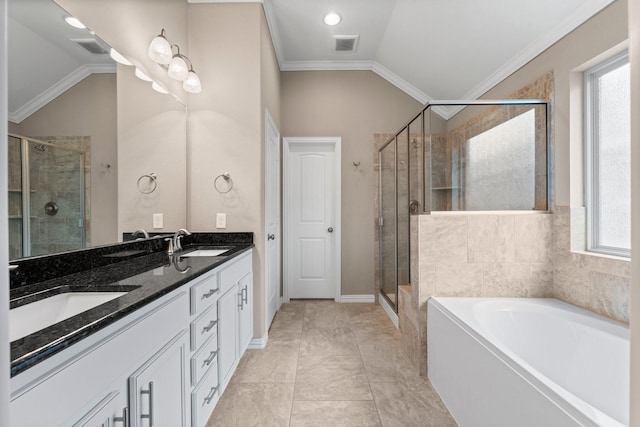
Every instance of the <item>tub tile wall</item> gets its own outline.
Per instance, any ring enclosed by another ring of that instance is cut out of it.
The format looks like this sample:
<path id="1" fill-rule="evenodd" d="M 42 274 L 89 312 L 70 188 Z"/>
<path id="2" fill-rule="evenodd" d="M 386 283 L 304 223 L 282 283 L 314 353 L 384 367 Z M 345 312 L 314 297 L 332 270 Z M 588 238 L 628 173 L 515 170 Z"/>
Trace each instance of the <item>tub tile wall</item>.
<path id="1" fill-rule="evenodd" d="M 584 250 L 585 218 L 585 212 L 584 208 L 557 207 L 554 215 L 554 271 L 553 296 L 561 300 L 625 323 L 629 323 L 629 298 L 630 262 L 626 260 L 603 256 L 599 256 L 576 251 Z"/>

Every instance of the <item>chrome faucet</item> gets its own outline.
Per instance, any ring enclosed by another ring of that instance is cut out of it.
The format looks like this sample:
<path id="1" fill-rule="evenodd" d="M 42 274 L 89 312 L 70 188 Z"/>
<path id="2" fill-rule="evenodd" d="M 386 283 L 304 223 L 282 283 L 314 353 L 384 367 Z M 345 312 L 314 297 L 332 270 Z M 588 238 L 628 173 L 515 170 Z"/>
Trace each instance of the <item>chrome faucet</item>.
<path id="1" fill-rule="evenodd" d="M 182 245 L 181 240 L 183 236 L 187 235 L 191 235 L 191 232 L 183 228 L 184 229 L 179 229 L 175 234 L 173 238 L 173 249 L 176 251 L 182 250 Z"/>
<path id="2" fill-rule="evenodd" d="M 142 229 L 138 229 L 131 233 L 132 237 L 134 237 L 140 234 L 144 235 L 144 239 L 148 239 L 149 237 L 149 233 L 145 230 L 141 228 Z"/>

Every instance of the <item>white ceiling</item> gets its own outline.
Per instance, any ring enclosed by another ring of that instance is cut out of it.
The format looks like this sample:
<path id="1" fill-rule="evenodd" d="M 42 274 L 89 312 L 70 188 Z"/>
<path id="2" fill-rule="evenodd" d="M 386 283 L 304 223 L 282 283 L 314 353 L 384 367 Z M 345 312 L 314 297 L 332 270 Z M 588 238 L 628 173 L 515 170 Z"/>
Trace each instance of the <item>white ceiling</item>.
<path id="1" fill-rule="evenodd" d="M 422 103 L 435 99 L 475 99 L 605 7 L 614 0 L 366 0 L 263 0 L 281 70 L 320 70 L 371 69 Z M 357 52 L 349 54 L 332 52 L 333 35 L 361 35 Z M 332 10 L 342 16 L 342 23 L 330 28 L 322 22 L 323 16 Z"/>
<path id="2" fill-rule="evenodd" d="M 435 99 L 475 99 L 615 0 L 186 0 L 191 3 L 243 2 L 263 2 L 281 70 L 372 70 L 422 103 Z M 107 55 L 91 55 L 69 39 L 95 37 L 86 30 L 76 30 L 62 21 L 66 13 L 51 0 L 10 0 L 8 25 L 9 43 L 9 116 L 12 121 L 19 122 L 58 95 L 93 72 L 114 72 L 114 65 Z M 332 49 L 334 35 L 359 35 L 358 49 L 353 53 L 335 53 Z M 321 19 L 329 10 L 341 14 L 342 22 L 332 28 L 324 24 Z"/>

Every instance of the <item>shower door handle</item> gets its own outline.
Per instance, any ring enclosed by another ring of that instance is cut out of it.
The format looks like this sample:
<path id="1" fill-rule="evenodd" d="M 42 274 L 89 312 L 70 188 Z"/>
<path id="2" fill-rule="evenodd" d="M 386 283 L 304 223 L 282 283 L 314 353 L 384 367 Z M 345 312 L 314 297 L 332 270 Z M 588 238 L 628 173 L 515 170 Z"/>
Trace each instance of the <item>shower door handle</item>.
<path id="1" fill-rule="evenodd" d="M 326 230 L 330 233 L 332 233 L 334 231 L 333 227 L 330 227 Z"/>

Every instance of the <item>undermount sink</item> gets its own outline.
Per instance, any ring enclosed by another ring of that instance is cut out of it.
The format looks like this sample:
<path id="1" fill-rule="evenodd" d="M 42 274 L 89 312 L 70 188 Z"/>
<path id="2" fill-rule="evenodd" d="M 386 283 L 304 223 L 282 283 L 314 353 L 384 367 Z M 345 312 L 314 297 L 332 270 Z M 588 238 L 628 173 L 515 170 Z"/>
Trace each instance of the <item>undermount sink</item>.
<path id="1" fill-rule="evenodd" d="M 70 292 L 55 295 L 38 301 L 14 308 L 9 311 L 10 342 L 26 336 L 83 312 L 126 294 L 126 292 Z"/>
<path id="2" fill-rule="evenodd" d="M 180 257 L 212 257 L 219 256 L 229 251 L 227 250 L 229 249 L 199 249 L 201 250 L 196 250 L 192 252 L 187 253 L 183 255 L 180 255 Z"/>

